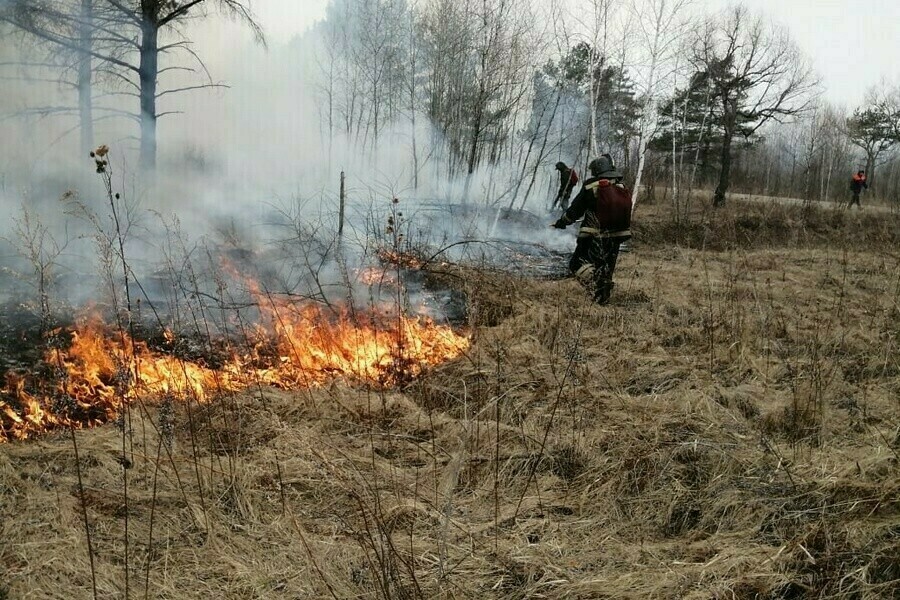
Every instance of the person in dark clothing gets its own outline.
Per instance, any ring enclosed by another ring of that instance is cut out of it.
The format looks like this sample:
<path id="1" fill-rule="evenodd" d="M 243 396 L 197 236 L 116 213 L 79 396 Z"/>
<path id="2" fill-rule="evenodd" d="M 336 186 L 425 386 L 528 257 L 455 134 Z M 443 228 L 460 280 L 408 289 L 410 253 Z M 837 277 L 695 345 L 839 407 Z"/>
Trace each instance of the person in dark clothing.
<path id="1" fill-rule="evenodd" d="M 860 199 L 860 194 L 864 188 L 867 189 L 866 175 L 864 170 L 859 170 L 852 178 L 850 188 L 852 193 L 852 197 L 848 208 L 852 207 L 855 203 L 861 210 Z"/>
<path id="2" fill-rule="evenodd" d="M 631 238 L 630 226 L 632 210 L 631 192 L 621 183 L 622 176 L 607 153 L 589 163 L 589 167 L 592 177 L 585 181 L 583 187 L 563 216 L 551 226 L 561 230 L 583 218 L 577 238 L 576 247 L 569 263 L 569 268 L 579 282 L 592 292 L 594 301 L 600 304 L 607 304 L 614 286 L 613 277 L 621 244 Z"/>
<path id="3" fill-rule="evenodd" d="M 559 204 L 560 208 L 564 211 L 568 208 L 570 196 L 579 179 L 578 175 L 574 168 L 569 168 L 564 162 L 557 162 L 555 168 L 559 172 L 560 180 L 560 184 L 558 193 L 550 208 L 553 209 Z"/>

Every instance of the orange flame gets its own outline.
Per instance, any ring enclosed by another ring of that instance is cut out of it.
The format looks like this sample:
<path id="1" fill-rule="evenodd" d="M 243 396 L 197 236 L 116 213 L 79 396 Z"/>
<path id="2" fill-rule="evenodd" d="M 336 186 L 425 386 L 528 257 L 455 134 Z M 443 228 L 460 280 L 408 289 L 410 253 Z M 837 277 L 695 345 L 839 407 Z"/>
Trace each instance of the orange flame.
<path id="1" fill-rule="evenodd" d="M 469 339 L 427 318 L 401 315 L 352 314 L 344 308 L 335 318 L 318 305 L 297 305 L 267 298 L 254 288 L 261 310 L 262 322 L 255 324 L 242 351 L 233 350 L 229 359 L 218 369 L 153 350 L 145 343 L 113 331 L 96 316 L 86 317 L 72 332 L 69 349 L 52 349 L 45 354 L 44 362 L 58 373 L 53 384 L 29 384 L 23 377 L 8 373 L 5 386 L 0 389 L 0 441 L 29 438 L 39 433 L 61 427 L 89 427 L 117 419 L 124 405 L 139 399 L 169 397 L 204 402 L 216 395 L 260 384 L 289 389 L 310 388 L 339 377 L 376 386 L 390 386 L 417 375 L 430 366 L 457 357 L 468 348 Z M 172 332 L 165 332 L 166 340 L 172 341 Z"/>
<path id="2" fill-rule="evenodd" d="M 397 285 L 397 279 L 396 274 L 389 271 L 383 268 L 373 267 L 367 267 L 357 270 L 357 278 L 359 282 L 367 286 L 393 286 Z"/>

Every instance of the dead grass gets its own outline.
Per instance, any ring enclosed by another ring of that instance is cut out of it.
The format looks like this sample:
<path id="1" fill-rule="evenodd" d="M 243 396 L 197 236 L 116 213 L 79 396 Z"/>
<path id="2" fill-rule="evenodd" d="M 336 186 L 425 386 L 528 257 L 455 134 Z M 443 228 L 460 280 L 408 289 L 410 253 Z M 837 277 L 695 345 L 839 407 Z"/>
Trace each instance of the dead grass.
<path id="1" fill-rule="evenodd" d="M 896 251 L 900 244 L 900 212 L 872 206 L 869 210 L 848 209 L 843 205 L 814 203 L 810 208 L 795 202 L 784 202 L 779 199 L 759 199 L 745 202 L 733 200 L 719 208 L 695 202 L 690 217 L 677 222 L 672 217 L 670 206 L 664 203 L 650 204 L 639 204 L 637 221 L 634 227 L 638 240 L 654 246 L 673 242 L 691 248 L 718 251 L 733 249 L 802 248 L 820 248 L 844 246 L 855 249 L 882 250 L 889 252 L 896 258 Z"/>
<path id="2" fill-rule="evenodd" d="M 809 242 L 811 233 L 777 244 L 746 238 L 728 226 L 705 225 L 707 243 L 712 232 L 733 232 L 711 253 L 664 238 L 664 214 L 646 218 L 634 252 L 621 257 L 613 303 L 594 307 L 573 281 L 532 282 L 465 272 L 475 327 L 469 355 L 434 370 L 401 391 L 378 393 L 335 384 L 307 395 L 266 389 L 223 399 L 207 407 L 176 407 L 172 435 L 160 437 L 158 408 L 135 409 L 129 429 L 132 458 L 128 490 L 130 591 L 136 597 L 158 598 L 897 598 L 900 593 L 900 355 L 897 350 L 900 262 L 876 243 L 855 244 L 856 223 L 839 225 L 851 244 Z M 0 591 L 0 597 L 90 598 L 90 578 L 71 443 L 63 434 L 0 447 Z M 100 597 L 122 597 L 124 586 L 121 433 L 111 425 L 78 433 L 85 498 L 92 529 Z M 761 239 L 775 240 L 782 229 L 763 218 Z"/>

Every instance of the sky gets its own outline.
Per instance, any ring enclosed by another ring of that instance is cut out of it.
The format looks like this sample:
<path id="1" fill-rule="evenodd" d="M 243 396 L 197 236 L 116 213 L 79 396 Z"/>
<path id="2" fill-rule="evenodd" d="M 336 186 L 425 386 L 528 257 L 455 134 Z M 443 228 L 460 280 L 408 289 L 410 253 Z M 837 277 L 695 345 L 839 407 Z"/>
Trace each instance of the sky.
<path id="1" fill-rule="evenodd" d="M 747 7 L 762 12 L 774 21 L 786 27 L 802 50 L 809 56 L 824 85 L 826 98 L 831 102 L 851 107 L 862 102 L 866 89 L 884 78 L 896 82 L 900 80 L 900 0 L 745 0 Z M 317 20 L 323 18 L 328 0 L 257 0 L 252 6 L 272 43 L 283 43 L 304 31 Z M 696 8 L 712 12 L 726 8 L 730 3 L 723 0 L 695 0 Z M 579 5 L 579 0 L 570 0 L 573 7 Z"/>
<path id="2" fill-rule="evenodd" d="M 787 28 L 798 45 L 813 61 L 813 66 L 823 81 L 826 100 L 852 108 L 863 101 L 866 89 L 885 78 L 896 83 L 900 81 L 900 2 L 896 0 L 747 0 L 747 6 L 764 14 Z M 720 0 L 706 0 L 702 3 L 711 10 L 720 10 L 729 4 Z"/>
<path id="3" fill-rule="evenodd" d="M 301 33 L 318 20 L 324 18 L 328 0 L 255 0 L 252 4 L 252 10 L 265 30 L 267 37 L 274 42 L 287 42 L 293 36 Z"/>

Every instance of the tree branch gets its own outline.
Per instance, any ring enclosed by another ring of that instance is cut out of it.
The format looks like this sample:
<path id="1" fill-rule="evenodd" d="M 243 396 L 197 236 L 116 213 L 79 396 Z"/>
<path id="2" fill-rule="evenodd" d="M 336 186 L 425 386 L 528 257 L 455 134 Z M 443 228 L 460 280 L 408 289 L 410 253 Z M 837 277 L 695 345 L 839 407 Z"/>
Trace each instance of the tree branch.
<path id="1" fill-rule="evenodd" d="M 79 43 L 73 40 L 58 36 L 27 23 L 17 21 L 0 14 L 0 21 L 6 22 L 48 42 L 79 52 L 85 52 L 85 49 L 81 47 Z M 102 61 L 117 65 L 125 69 L 138 72 L 139 68 L 112 56 L 99 53 L 93 50 L 88 50 L 86 53 Z"/>
<path id="2" fill-rule="evenodd" d="M 202 85 L 190 86 L 173 89 L 165 90 L 157 94 L 156 97 L 157 98 L 170 94 L 200 89 L 213 88 L 230 88 L 230 86 L 226 84 L 200 84 Z"/>

